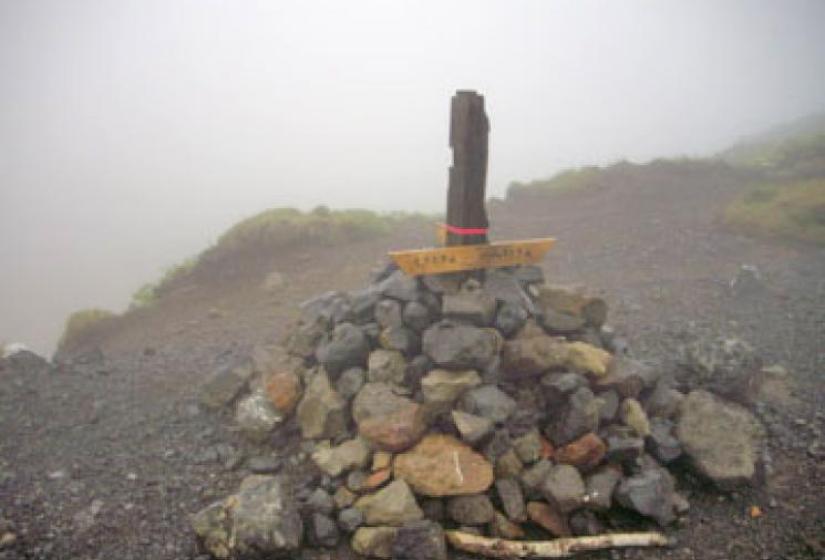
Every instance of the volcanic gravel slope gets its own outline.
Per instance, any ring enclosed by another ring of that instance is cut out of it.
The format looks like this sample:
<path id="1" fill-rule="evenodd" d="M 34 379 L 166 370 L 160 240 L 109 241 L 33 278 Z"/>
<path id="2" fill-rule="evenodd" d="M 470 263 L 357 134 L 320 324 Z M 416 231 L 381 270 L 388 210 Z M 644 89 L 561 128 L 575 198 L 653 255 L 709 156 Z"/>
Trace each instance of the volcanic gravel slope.
<path id="1" fill-rule="evenodd" d="M 353 289 L 366 284 L 369 271 L 382 263 L 387 250 L 428 245 L 432 232 L 405 229 L 385 238 L 340 248 L 296 247 L 285 253 L 259 256 L 254 266 L 241 263 L 232 279 L 185 286 L 168 295 L 156 306 L 126 315 L 99 342 L 100 351 L 55 372 L 0 370 L 0 538 L 0 558 L 174 559 L 199 558 L 188 516 L 233 491 L 248 472 L 238 461 L 262 453 L 244 442 L 228 418 L 198 409 L 198 386 L 217 366 L 244 362 L 256 346 L 276 343 L 294 317 L 299 302 L 323 291 Z M 783 364 L 792 374 L 790 391 L 765 418 L 772 434 L 770 469 L 765 486 L 727 494 L 716 493 L 686 472 L 679 479 L 691 502 L 691 510 L 674 530 L 679 544 L 669 551 L 628 551 L 594 554 L 592 558 L 825 558 L 825 470 L 821 454 L 825 417 L 822 376 L 825 372 L 825 251 L 816 247 L 781 244 L 740 236 L 717 225 L 717 214 L 743 183 L 729 172 L 709 170 L 679 171 L 664 166 L 616 177 L 610 184 L 535 200 L 490 205 L 495 239 L 552 235 L 559 241 L 543 265 L 549 282 L 580 283 L 601 294 L 611 306 L 609 322 L 628 342 L 634 356 L 672 364 L 683 333 L 692 324 L 743 337 L 757 347 L 765 362 Z M 735 294 L 728 285 L 743 263 L 758 267 L 762 283 L 747 294 Z M 265 272 L 274 269 L 284 274 L 286 285 L 270 293 L 260 288 Z"/>

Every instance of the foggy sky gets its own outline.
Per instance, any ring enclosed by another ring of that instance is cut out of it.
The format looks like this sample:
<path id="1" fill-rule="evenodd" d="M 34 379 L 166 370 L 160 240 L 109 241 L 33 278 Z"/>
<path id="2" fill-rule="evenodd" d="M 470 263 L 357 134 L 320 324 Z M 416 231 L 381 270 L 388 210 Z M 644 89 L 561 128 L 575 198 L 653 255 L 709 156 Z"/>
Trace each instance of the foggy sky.
<path id="1" fill-rule="evenodd" d="M 138 285 L 155 278 L 164 267 L 203 249 L 236 220 L 272 206 L 317 206 L 443 211 L 449 157 L 447 138 L 449 98 L 457 88 L 475 89 L 485 95 L 491 123 L 489 195 L 502 195 L 510 181 L 546 177 L 564 167 L 676 155 L 706 155 L 764 127 L 823 109 L 825 102 L 825 2 L 817 1 L 418 1 L 362 1 L 0 0 L 0 340 L 19 340 L 49 351 L 68 312 L 81 307 L 123 308 Z"/>

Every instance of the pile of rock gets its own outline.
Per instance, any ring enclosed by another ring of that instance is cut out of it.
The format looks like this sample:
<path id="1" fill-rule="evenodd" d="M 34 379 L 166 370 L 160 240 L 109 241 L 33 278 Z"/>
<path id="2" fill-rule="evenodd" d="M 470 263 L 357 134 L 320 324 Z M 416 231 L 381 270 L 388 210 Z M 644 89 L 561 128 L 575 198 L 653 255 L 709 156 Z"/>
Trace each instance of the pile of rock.
<path id="1" fill-rule="evenodd" d="M 365 289 L 354 293 L 331 292 L 303 304 L 301 319 L 283 344 L 290 358 L 273 367 L 236 404 L 236 420 L 246 434 L 264 443 L 292 431 L 302 441 L 291 461 L 311 484 L 297 483 L 286 471 L 276 476 L 250 476 L 237 493 L 195 515 L 194 526 L 207 550 L 218 558 L 289 554 L 302 547 L 349 547 L 360 555 L 382 558 L 446 559 L 445 528 L 511 539 L 597 534 L 627 522 L 628 511 L 668 526 L 688 507 L 666 465 L 682 459 L 722 486 L 754 479 L 763 435 L 760 424 L 747 410 L 702 390 L 681 394 L 657 368 L 619 353 L 610 328 L 606 328 L 607 305 L 581 290 L 545 284 L 541 270 L 532 266 L 472 273 L 411 278 L 390 267 Z M 215 401 L 237 396 L 247 384 L 249 374 L 232 370 L 214 378 L 204 393 Z"/>

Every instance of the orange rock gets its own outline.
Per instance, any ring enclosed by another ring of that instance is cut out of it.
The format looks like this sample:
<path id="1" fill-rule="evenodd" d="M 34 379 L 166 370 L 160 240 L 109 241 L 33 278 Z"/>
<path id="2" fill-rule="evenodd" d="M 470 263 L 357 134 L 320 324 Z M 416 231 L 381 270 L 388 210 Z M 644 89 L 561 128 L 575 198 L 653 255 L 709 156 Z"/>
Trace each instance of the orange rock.
<path id="1" fill-rule="evenodd" d="M 426 414 L 419 404 L 410 401 L 391 414 L 372 416 L 358 422 L 359 433 L 367 439 L 383 450 L 397 452 L 407 449 L 416 443 L 423 435 L 427 429 Z"/>
<path id="2" fill-rule="evenodd" d="M 484 457 L 465 444 L 451 436 L 440 434 L 429 434 L 410 450 L 397 456 L 394 462 L 394 476 L 404 480 L 419 494 L 435 497 L 483 493 L 493 484 L 493 467 Z"/>
<path id="3" fill-rule="evenodd" d="M 390 468 L 385 468 L 371 473 L 364 481 L 361 488 L 365 491 L 370 491 L 379 488 L 389 480 L 392 472 Z"/>
<path id="4" fill-rule="evenodd" d="M 530 520 L 557 537 L 571 536 L 571 532 L 566 517 L 547 503 L 541 502 L 529 502 L 527 505 L 527 512 Z"/>
<path id="5" fill-rule="evenodd" d="M 285 414 L 290 414 L 295 408 L 301 396 L 301 390 L 300 381 L 296 375 L 287 371 L 273 373 L 266 382 L 265 390 L 271 401 L 277 410 Z"/>
<path id="6" fill-rule="evenodd" d="M 607 447 L 603 440 L 594 433 L 591 432 L 555 451 L 555 459 L 558 463 L 569 464 L 574 466 L 582 470 L 588 470 L 596 467 L 603 459 L 607 451 Z"/>
<path id="7" fill-rule="evenodd" d="M 751 518 L 755 519 L 761 517 L 763 514 L 763 512 L 759 506 L 754 505 L 749 508 L 749 514 Z"/>

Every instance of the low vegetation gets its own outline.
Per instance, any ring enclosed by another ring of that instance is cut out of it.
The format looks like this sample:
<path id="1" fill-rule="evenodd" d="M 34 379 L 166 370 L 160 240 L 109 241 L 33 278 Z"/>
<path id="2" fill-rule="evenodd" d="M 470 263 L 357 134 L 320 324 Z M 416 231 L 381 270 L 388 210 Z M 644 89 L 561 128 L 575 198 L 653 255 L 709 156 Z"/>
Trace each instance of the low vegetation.
<path id="1" fill-rule="evenodd" d="M 58 343 L 57 350 L 58 353 L 69 351 L 79 348 L 86 342 L 94 337 L 105 328 L 108 323 L 118 315 L 103 309 L 92 308 L 77 311 L 73 313 L 67 318 L 63 333 Z"/>
<path id="2" fill-rule="evenodd" d="M 801 240 L 825 245 L 825 176 L 820 178 L 780 183 L 762 183 L 748 189 L 735 199 L 725 210 L 725 219 L 728 224 L 745 232 L 760 235 L 769 235 L 787 239 Z"/>

